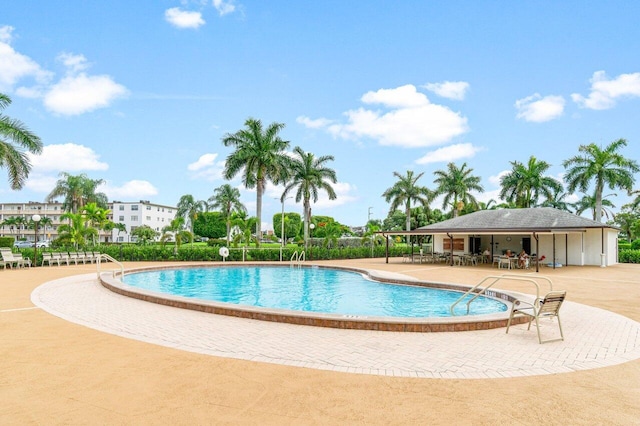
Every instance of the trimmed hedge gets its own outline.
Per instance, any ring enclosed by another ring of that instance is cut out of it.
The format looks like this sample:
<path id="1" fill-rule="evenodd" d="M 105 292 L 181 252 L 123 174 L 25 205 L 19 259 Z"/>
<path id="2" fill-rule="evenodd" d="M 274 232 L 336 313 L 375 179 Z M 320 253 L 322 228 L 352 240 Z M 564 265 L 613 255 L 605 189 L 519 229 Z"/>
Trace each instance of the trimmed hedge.
<path id="1" fill-rule="evenodd" d="M 636 264 L 640 263 L 640 250 L 626 249 L 628 250 L 621 250 L 619 253 L 619 257 L 618 259 L 620 263 L 636 263 Z"/>
<path id="2" fill-rule="evenodd" d="M 0 247 L 8 247 L 12 248 L 14 244 L 15 240 L 16 239 L 12 236 L 8 236 L 10 237 L 0 237 Z"/>

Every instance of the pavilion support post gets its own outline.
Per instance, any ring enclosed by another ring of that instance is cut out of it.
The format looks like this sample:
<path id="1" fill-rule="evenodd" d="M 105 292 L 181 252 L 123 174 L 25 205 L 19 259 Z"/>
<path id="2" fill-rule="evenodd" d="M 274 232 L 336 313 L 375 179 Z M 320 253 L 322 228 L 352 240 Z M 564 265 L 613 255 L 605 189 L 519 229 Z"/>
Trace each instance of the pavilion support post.
<path id="1" fill-rule="evenodd" d="M 388 265 L 389 261 L 389 240 L 387 235 L 383 234 L 382 234 L 385 239 L 386 245 L 385 251 L 386 255 L 386 262 Z"/>
<path id="2" fill-rule="evenodd" d="M 565 234 L 565 266 L 568 266 L 568 234 Z"/>
<path id="3" fill-rule="evenodd" d="M 556 269 L 556 237 L 554 233 L 553 235 L 553 248 L 552 252 L 553 252 L 552 258 L 553 257 L 552 261 L 553 265 L 553 269 Z"/>
<path id="4" fill-rule="evenodd" d="M 454 239 L 452 234 L 447 233 L 447 235 L 450 239 L 450 266 L 453 266 L 454 264 L 453 257 L 454 249 L 453 245 L 453 241 Z"/>
<path id="5" fill-rule="evenodd" d="M 536 241 L 536 272 L 540 272 L 540 249 L 539 244 L 538 237 L 534 231 L 533 236 L 533 237 Z"/>

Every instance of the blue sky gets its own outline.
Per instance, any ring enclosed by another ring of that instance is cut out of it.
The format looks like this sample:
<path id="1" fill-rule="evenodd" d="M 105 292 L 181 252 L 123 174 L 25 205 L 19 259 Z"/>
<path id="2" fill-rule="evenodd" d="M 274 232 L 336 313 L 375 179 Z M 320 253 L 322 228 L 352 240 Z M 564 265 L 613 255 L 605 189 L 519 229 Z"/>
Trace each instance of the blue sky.
<path id="1" fill-rule="evenodd" d="M 433 172 L 451 162 L 466 163 L 481 179 L 486 192 L 477 196 L 481 200 L 497 199 L 499 175 L 511 168 L 509 161 L 526 162 L 531 154 L 552 164 L 549 175 L 562 179 L 562 161 L 577 154 L 579 145 L 593 142 L 603 146 L 622 137 L 630 142 L 622 154 L 640 161 L 640 30 L 637 24 L 640 1 L 581 2 L 565 1 L 326 1 L 310 2 L 229 0 L 189 1 L 172 0 L 91 2 L 72 0 L 61 2 L 26 0 L 4 3 L 0 17 L 0 90 L 14 100 L 4 114 L 22 121 L 41 137 L 46 148 L 41 156 L 32 158 L 34 168 L 23 191 L 11 191 L 4 170 L 0 171 L 0 202 L 43 201 L 62 171 L 106 180 L 103 190 L 112 200 L 131 201 L 142 199 L 173 206 L 184 193 L 206 200 L 224 181 L 220 174 L 230 150 L 222 145 L 221 138 L 242 128 L 247 117 L 287 124 L 280 136 L 314 155 L 334 155 L 338 198 L 330 203 L 324 195 L 312 208 L 313 214 L 329 215 L 348 225 L 363 225 L 369 217 L 383 220 L 389 208 L 380 195 L 395 182 L 393 171 L 425 173 L 420 183 L 433 188 Z M 281 188 L 269 186 L 263 200 L 263 223 L 270 228 L 273 214 L 281 212 Z M 605 191 L 618 208 L 630 199 L 622 191 Z M 255 192 L 241 189 L 248 211 L 255 215 Z M 287 199 L 285 210 L 302 212 L 302 207 Z"/>

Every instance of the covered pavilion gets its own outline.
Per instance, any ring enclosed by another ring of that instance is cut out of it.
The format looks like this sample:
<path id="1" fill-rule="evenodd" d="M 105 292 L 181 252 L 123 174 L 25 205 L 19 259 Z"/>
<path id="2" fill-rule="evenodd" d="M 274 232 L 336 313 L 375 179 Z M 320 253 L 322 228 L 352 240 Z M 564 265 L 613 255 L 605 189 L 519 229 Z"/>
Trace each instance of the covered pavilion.
<path id="1" fill-rule="evenodd" d="M 598 265 L 602 267 L 618 264 L 618 229 L 614 227 L 564 211 L 548 207 L 536 208 L 482 210 L 409 231 L 383 231 L 379 233 L 386 237 L 394 235 L 425 236 L 432 236 L 431 252 L 450 253 L 449 261 L 453 266 L 453 256 L 469 253 L 478 255 L 488 248 L 492 256 L 504 254 L 508 250 L 518 254 L 523 248 L 528 255 L 536 255 L 535 267 L 538 272 L 539 260 L 548 259 L 549 266 L 578 265 Z M 387 242 L 386 258 L 387 264 L 389 257 L 389 238 Z"/>

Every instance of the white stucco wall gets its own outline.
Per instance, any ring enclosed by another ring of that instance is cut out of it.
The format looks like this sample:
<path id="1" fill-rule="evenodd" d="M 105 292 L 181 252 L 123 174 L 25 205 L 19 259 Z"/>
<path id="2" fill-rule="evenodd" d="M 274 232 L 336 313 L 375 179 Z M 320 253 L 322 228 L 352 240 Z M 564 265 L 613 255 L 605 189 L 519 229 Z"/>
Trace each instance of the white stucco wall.
<path id="1" fill-rule="evenodd" d="M 565 265 L 580 266 L 584 265 L 601 266 L 602 240 L 602 229 L 589 229 L 585 232 L 561 233 L 555 234 L 555 262 Z M 531 238 L 531 253 L 537 253 L 539 257 L 545 256 L 544 264 L 552 262 L 554 251 L 554 235 L 549 234 L 539 235 L 537 250 L 535 239 L 529 234 L 518 234 L 513 236 L 501 235 L 493 235 L 494 254 L 502 254 L 504 250 L 508 249 L 517 254 L 522 248 L 522 239 L 527 237 Z M 604 229 L 606 266 L 617 264 L 617 231 L 613 229 Z M 440 234 L 434 236 L 434 252 L 444 252 L 443 243 L 448 236 Z M 491 246 L 491 235 L 480 235 L 482 250 Z M 464 238 L 465 244 L 465 252 L 469 252 L 469 235 L 454 234 L 454 238 Z M 461 253 L 455 249 L 453 253 Z M 509 236 L 511 240 L 507 241 Z"/>

